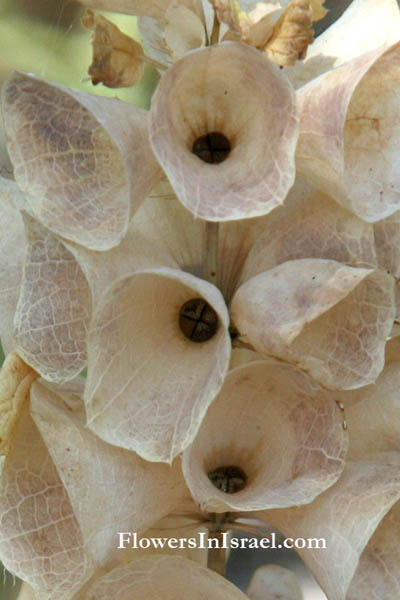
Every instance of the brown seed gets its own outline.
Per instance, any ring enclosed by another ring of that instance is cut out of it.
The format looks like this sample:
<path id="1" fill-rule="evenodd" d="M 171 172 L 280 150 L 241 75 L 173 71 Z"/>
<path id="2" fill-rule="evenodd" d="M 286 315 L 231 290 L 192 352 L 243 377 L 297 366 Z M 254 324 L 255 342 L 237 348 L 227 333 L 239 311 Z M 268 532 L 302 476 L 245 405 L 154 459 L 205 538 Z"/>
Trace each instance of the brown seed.
<path id="1" fill-rule="evenodd" d="M 223 162 L 229 155 L 231 148 L 230 142 L 222 133 L 216 132 L 212 132 L 196 139 L 193 144 L 192 148 L 192 152 L 202 160 L 207 163 L 216 164 Z"/>
<path id="2" fill-rule="evenodd" d="M 218 329 L 219 324 L 217 315 L 213 308 L 202 298 L 195 298 L 184 303 L 181 308 L 179 314 L 179 325 L 182 332 L 191 341 L 199 343 L 206 342 L 214 336 Z"/>
<path id="3" fill-rule="evenodd" d="M 247 477 L 243 470 L 239 467 L 229 465 L 231 466 L 225 466 L 219 467 L 208 473 L 208 477 L 216 488 L 223 492 L 231 494 L 241 491 L 246 486 Z"/>

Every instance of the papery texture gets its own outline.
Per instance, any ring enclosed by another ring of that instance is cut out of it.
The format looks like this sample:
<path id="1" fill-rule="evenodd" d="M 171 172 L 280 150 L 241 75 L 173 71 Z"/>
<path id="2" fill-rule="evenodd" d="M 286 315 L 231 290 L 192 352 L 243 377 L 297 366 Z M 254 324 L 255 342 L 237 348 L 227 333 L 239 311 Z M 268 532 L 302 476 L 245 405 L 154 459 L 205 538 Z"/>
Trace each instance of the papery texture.
<path id="1" fill-rule="evenodd" d="M 396 211 L 394 214 L 374 224 L 374 231 L 377 255 L 379 266 L 392 274 L 396 278 L 400 278 L 400 211 Z"/>
<path id="2" fill-rule="evenodd" d="M 238 219 L 266 214 L 283 201 L 294 180 L 294 151 L 298 135 L 297 111 L 293 94 L 287 81 L 271 63 L 257 51 L 242 44 L 226 43 L 190 53 L 176 63 L 163 77 L 152 100 L 150 115 L 150 134 L 153 150 L 164 169 L 180 201 L 196 215 L 208 220 L 219 221 Z M 214 132 L 222 134 L 230 142 L 231 150 L 226 159 L 219 164 L 207 164 L 191 151 L 196 140 Z"/>
<path id="3" fill-rule="evenodd" d="M 374 587 L 384 592 L 385 586 L 396 585 L 395 581 L 389 573 L 396 566 L 397 552 L 392 553 L 392 543 L 383 519 L 400 497 L 400 478 L 399 405 L 398 392 L 400 339 L 393 339 L 387 343 L 385 369 L 374 385 L 357 390 L 342 392 L 338 398 L 343 403 L 350 441 L 344 473 L 333 486 L 305 507 L 283 511 L 267 511 L 262 518 L 285 534 L 295 537 L 325 538 L 326 549 L 299 549 L 298 551 L 330 600 L 356 599 L 363 597 L 363 580 L 368 581 L 368 576 L 376 574 L 368 596 L 374 597 Z M 388 538 L 387 554 L 377 560 L 374 548 L 382 548 L 382 540 Z M 396 531 L 397 513 L 393 510 L 393 531 Z M 368 575 L 364 567 L 369 562 L 372 567 Z M 354 586 L 350 596 L 346 595 L 350 585 Z M 386 571 L 383 580 L 381 574 L 382 568 Z"/>
<path id="4" fill-rule="evenodd" d="M 2 517 L 0 525 L 0 557 L 6 568 L 32 586 L 41 600 L 69 600 L 90 575 L 92 567 L 84 549 L 81 534 L 68 497 L 41 437 L 26 408 L 20 420 L 17 438 L 2 474 L 0 497 L 0 510 Z"/>
<path id="5" fill-rule="evenodd" d="M 107 600 L 112 596 L 116 596 L 121 600 L 140 600 L 144 597 L 153 597 L 161 600 L 173 598 L 190 598 L 194 600 L 201 600 L 205 598 L 212 600 L 245 600 L 246 596 L 235 586 L 216 573 L 184 558 L 161 556 L 136 560 L 125 566 L 117 568 L 96 581 L 88 592 L 87 600 Z"/>
<path id="6" fill-rule="evenodd" d="M 400 76 L 399 66 L 400 44 L 396 44 L 388 49 L 384 47 L 361 56 L 337 69 L 329 72 L 305 86 L 298 93 L 301 121 L 300 135 L 296 155 L 298 169 L 319 188 L 364 220 L 374 222 L 386 217 L 399 209 L 400 204 L 398 172 L 399 159 L 396 134 L 397 130 Z M 325 110 L 328 105 L 336 107 L 333 112 Z"/>
<path id="7" fill-rule="evenodd" d="M 14 181 L 0 178 L 0 199 L 1 203 L 0 216 L 0 338 L 3 349 L 7 354 L 13 346 L 14 322 L 14 315 L 19 296 L 26 245 L 24 224 L 16 205 L 22 200 L 22 196 Z"/>
<path id="8" fill-rule="evenodd" d="M 289 193 L 284 205 L 276 209 L 264 221 L 260 234 L 254 242 L 244 265 L 240 279 L 241 283 L 253 276 L 257 275 L 286 261 L 305 258 L 311 258 L 335 260 L 350 266 L 372 268 L 377 267 L 374 232 L 373 226 L 363 221 L 339 205 L 330 198 L 317 190 L 300 178 Z"/>
<path id="9" fill-rule="evenodd" d="M 383 368 L 385 343 L 392 327 L 396 311 L 393 278 L 382 271 L 349 267 L 334 261 L 315 259 L 300 259 L 286 262 L 251 279 L 241 286 L 234 296 L 231 309 L 232 319 L 245 341 L 250 342 L 258 352 L 279 357 L 294 363 L 307 371 L 325 386 L 330 388 L 349 389 L 363 386 L 374 381 Z"/>
<path id="10" fill-rule="evenodd" d="M 400 587 L 399 573 L 400 569 L 400 554 L 398 541 L 400 534 L 400 503 L 396 503 L 383 519 L 374 533 L 362 555 L 347 596 L 347 600 L 357 600 L 368 597 L 372 600 L 393 600 L 398 595 Z"/>
<path id="11" fill-rule="evenodd" d="M 146 463 L 136 454 L 105 443 L 85 427 L 85 416 L 82 404 L 73 410 L 66 405 L 63 392 L 55 393 L 37 382 L 32 388 L 32 416 L 40 431 L 70 499 L 73 510 L 79 524 L 85 544 L 98 565 L 111 565 L 113 560 L 120 560 L 122 550 L 118 550 L 118 532 L 123 531 L 143 532 L 160 518 L 173 511 L 186 492 L 178 463 L 173 466 Z"/>
<path id="12" fill-rule="evenodd" d="M 259 567 L 254 573 L 250 582 L 246 595 L 252 600 L 303 600 L 303 595 L 300 587 L 294 572 L 277 565 L 270 565 Z"/>
<path id="13" fill-rule="evenodd" d="M 3 105 L 10 153 L 17 183 L 25 191 L 32 211 L 48 228 L 69 239 L 94 249 L 105 250 L 118 244 L 126 231 L 131 212 L 136 210 L 151 188 L 160 178 L 161 172 L 150 150 L 147 135 L 146 111 L 125 104 L 117 100 L 96 97 L 46 83 L 16 72 L 5 87 Z"/>
<path id="14" fill-rule="evenodd" d="M 148 460 L 170 461 L 191 442 L 210 403 L 221 387 L 229 363 L 230 347 L 227 310 L 219 291 L 207 282 L 180 271 L 166 268 L 160 268 L 139 272 L 115 282 L 97 303 L 88 342 L 89 363 L 86 395 L 86 405 L 89 427 L 106 441 L 135 451 Z M 215 311 L 219 320 L 218 331 L 209 341 L 198 344 L 185 337 L 179 327 L 179 312 L 184 303 L 194 298 L 203 298 Z"/>
<path id="15" fill-rule="evenodd" d="M 86 333 L 91 311 L 91 296 L 88 283 L 76 260 L 59 238 L 30 216 L 25 215 L 28 244 L 20 295 L 15 316 L 15 345 L 21 357 L 43 376 L 50 380 L 60 382 L 74 378 L 86 365 Z"/>
<path id="16" fill-rule="evenodd" d="M 165 42 L 169 49 L 171 55 L 174 60 L 181 58 L 189 51 L 204 46 L 206 41 L 206 32 L 203 24 L 201 20 L 194 12 L 183 5 L 172 3 L 166 12 L 167 25 L 164 32 Z"/>
<path id="17" fill-rule="evenodd" d="M 210 512 L 224 512 L 283 507 L 308 503 L 337 480 L 342 472 L 347 445 L 347 437 L 342 427 L 342 417 L 339 410 L 327 392 L 323 390 L 310 378 L 294 368 L 277 362 L 257 361 L 235 369 L 229 373 L 219 395 L 209 409 L 193 444 L 184 452 L 183 467 L 184 475 L 193 496 L 203 510 Z M 226 493 L 216 488 L 207 474 L 223 466 L 237 466 L 248 476 L 245 488 L 235 493 Z"/>
<path id="18" fill-rule="evenodd" d="M 348 588 L 357 567 L 359 558 L 370 538 L 383 517 L 400 496 L 399 460 L 393 461 L 391 457 L 374 460 L 371 456 L 371 460 L 348 462 L 344 472 L 335 485 L 315 499 L 313 503 L 304 507 L 273 511 L 266 511 L 261 517 L 270 524 L 278 529 L 286 536 L 319 539 L 326 539 L 326 548 L 312 548 L 298 549 L 298 552 L 330 600 L 345 600 Z"/>
<path id="19" fill-rule="evenodd" d="M 17 431 L 19 418 L 22 413 L 24 405 L 29 397 L 30 387 L 37 375 L 15 352 L 9 354 L 4 362 L 0 371 L 0 455 L 7 455 L 12 447 Z"/>
<path id="20" fill-rule="evenodd" d="M 323 73 L 361 55 L 385 44 L 392 44 L 399 40 L 400 14 L 397 0 L 353 0 L 341 17 L 315 39 L 314 43 L 309 47 L 305 61 L 285 70 L 286 74 L 294 85 L 298 88 Z"/>

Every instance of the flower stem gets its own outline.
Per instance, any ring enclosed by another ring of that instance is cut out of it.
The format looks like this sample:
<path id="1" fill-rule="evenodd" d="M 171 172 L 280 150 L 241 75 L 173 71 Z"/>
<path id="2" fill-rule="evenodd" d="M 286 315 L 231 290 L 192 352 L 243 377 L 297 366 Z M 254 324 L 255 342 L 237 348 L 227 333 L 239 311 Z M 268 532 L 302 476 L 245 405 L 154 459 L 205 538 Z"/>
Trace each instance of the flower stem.
<path id="1" fill-rule="evenodd" d="M 210 531 L 209 538 L 217 541 L 216 547 L 209 547 L 208 552 L 208 559 L 207 566 L 222 576 L 225 577 L 227 554 L 226 548 L 223 547 L 223 534 L 222 536 L 223 527 L 226 517 L 225 513 L 219 514 L 214 513 L 210 515 Z"/>
<path id="2" fill-rule="evenodd" d="M 221 532 L 217 533 L 218 532 L 211 534 L 209 539 L 215 539 L 218 543 L 218 547 L 209 548 L 208 552 L 207 567 L 211 569 L 225 578 L 226 564 L 226 548 L 221 547 L 223 540 Z"/>
<path id="3" fill-rule="evenodd" d="M 220 27 L 220 23 L 216 13 L 214 11 L 214 18 L 213 27 L 210 40 L 210 45 L 218 44 L 219 40 Z"/>
<path id="4" fill-rule="evenodd" d="M 212 222 L 206 221 L 205 226 L 205 247 L 203 261 L 203 275 L 204 279 L 215 285 L 217 284 L 218 268 L 218 242 L 219 226 L 218 222 Z"/>

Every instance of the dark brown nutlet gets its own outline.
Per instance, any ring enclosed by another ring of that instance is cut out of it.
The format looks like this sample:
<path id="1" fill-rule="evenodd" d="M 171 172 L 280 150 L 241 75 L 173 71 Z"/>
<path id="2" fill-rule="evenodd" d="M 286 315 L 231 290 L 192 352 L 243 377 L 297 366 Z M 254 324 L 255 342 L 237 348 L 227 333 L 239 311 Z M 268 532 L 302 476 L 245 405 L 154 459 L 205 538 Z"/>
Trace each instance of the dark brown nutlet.
<path id="1" fill-rule="evenodd" d="M 184 336 L 194 342 L 201 343 L 210 340 L 218 330 L 219 324 L 218 316 L 212 307 L 202 298 L 194 298 L 184 303 L 179 312 L 179 325 Z"/>
<path id="2" fill-rule="evenodd" d="M 223 492 L 231 494 L 241 491 L 246 485 L 247 477 L 243 470 L 239 467 L 230 465 L 216 468 L 215 470 L 211 471 L 207 474 L 210 480 L 216 488 Z"/>
<path id="3" fill-rule="evenodd" d="M 193 144 L 192 149 L 192 153 L 205 162 L 211 164 L 218 164 L 224 161 L 229 155 L 231 148 L 230 143 L 226 136 L 219 132 L 211 132 L 196 139 Z"/>

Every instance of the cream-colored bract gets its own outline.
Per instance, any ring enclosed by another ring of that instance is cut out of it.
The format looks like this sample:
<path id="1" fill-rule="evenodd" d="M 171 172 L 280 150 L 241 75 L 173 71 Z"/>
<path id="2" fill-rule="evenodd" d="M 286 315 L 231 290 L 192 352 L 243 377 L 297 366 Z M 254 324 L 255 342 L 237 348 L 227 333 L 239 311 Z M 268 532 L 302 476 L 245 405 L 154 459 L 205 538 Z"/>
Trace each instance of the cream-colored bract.
<path id="1" fill-rule="evenodd" d="M 85 395 L 88 426 L 106 441 L 135 451 L 148 460 L 161 460 L 169 462 L 193 440 L 208 407 L 222 385 L 229 363 L 231 345 L 228 330 L 228 313 L 220 292 L 209 283 L 184 272 L 164 267 L 137 272 L 131 276 L 116 281 L 98 302 L 93 317 L 88 340 L 88 377 Z M 179 328 L 179 311 L 185 302 L 198 297 L 205 299 L 218 315 L 219 327 L 214 337 L 204 344 L 197 344 L 186 338 Z"/>
<path id="2" fill-rule="evenodd" d="M 149 129 L 153 151 L 168 177 L 180 201 L 196 216 L 212 221 L 223 221 L 265 215 L 281 203 L 294 182 L 294 153 L 298 133 L 297 110 L 294 95 L 285 77 L 256 50 L 244 45 L 230 42 L 190 53 L 174 65 L 163 77 L 152 99 Z M 214 132 L 220 132 L 230 141 L 231 150 L 226 160 L 219 164 L 207 164 L 193 154 L 192 147 L 196 139 Z"/>
<path id="3" fill-rule="evenodd" d="M 92 299 L 88 283 L 83 272 L 73 256 L 58 237 L 34 219 L 25 213 L 25 223 L 28 246 L 24 264 L 24 274 L 14 320 L 15 327 L 14 336 L 15 347 L 23 359 L 49 381 L 67 381 L 79 374 L 86 365 L 86 335 L 92 308 Z"/>
<path id="4" fill-rule="evenodd" d="M 257 361 L 230 371 L 225 380 L 222 390 L 209 409 L 193 444 L 184 452 L 183 469 L 186 480 L 194 498 L 205 512 L 255 511 L 309 503 L 325 489 L 331 486 L 339 477 L 343 469 L 347 445 L 347 437 L 342 427 L 342 416 L 331 395 L 320 387 L 316 382 L 293 367 L 275 362 Z M 233 494 L 227 494 L 216 489 L 207 474 L 220 467 L 232 465 L 239 468 L 247 475 L 247 482 L 243 490 Z"/>
<path id="5" fill-rule="evenodd" d="M 382 596 L 375 596 L 386 600 L 395 597 L 385 590 L 397 589 L 396 579 L 388 577 L 388 572 L 396 573 L 398 568 L 398 551 L 392 552 L 394 542 L 382 519 L 388 513 L 387 522 L 393 517 L 393 535 L 397 530 L 397 503 L 400 498 L 400 481 L 399 404 L 398 400 L 399 374 L 399 356 L 400 340 L 394 339 L 387 344 L 385 368 L 375 384 L 361 389 L 344 392 L 336 395 L 344 407 L 344 412 L 350 442 L 344 472 L 337 482 L 310 504 L 303 507 L 263 512 L 261 518 L 287 536 L 321 538 L 326 539 L 326 549 L 298 549 L 299 553 L 330 600 L 360 599 L 366 581 L 373 582 L 373 589 L 382 590 Z M 381 548 L 384 539 L 388 540 L 388 553 L 377 560 L 374 548 Z M 371 566 L 369 573 L 365 571 L 366 564 Z"/>
<path id="6" fill-rule="evenodd" d="M 151 152 L 148 141 L 146 111 L 132 107 L 117 100 L 97 97 L 47 83 L 20 73 L 15 73 L 5 86 L 3 93 L 3 108 L 9 153 L 14 166 L 14 174 L 19 187 L 25 192 L 30 209 L 45 226 L 61 236 L 96 250 L 105 250 L 117 245 L 125 234 L 130 217 L 160 178 L 162 173 Z"/>
<path id="7" fill-rule="evenodd" d="M 160 555 L 149 558 L 145 558 L 134 561 L 127 565 L 118 567 L 104 576 L 97 579 L 89 589 L 84 599 L 89 600 L 107 600 L 112 596 L 116 595 L 119 600 L 139 600 L 152 597 L 161 600 L 169 600 L 173 598 L 189 598 L 193 600 L 202 600 L 206 598 L 210 600 L 246 600 L 246 596 L 235 586 L 209 569 L 202 567 L 194 562 L 184 558 L 164 556 Z"/>
<path id="8" fill-rule="evenodd" d="M 398 108 L 400 77 L 399 63 L 400 42 L 390 47 L 384 46 L 359 57 L 315 79 L 298 91 L 300 118 L 300 134 L 296 154 L 296 164 L 299 172 L 320 189 L 367 222 L 378 221 L 392 214 L 399 209 L 400 203 L 398 168 L 400 157 L 397 146 Z M 327 110 L 327 106 L 334 107 L 333 111 Z"/>

